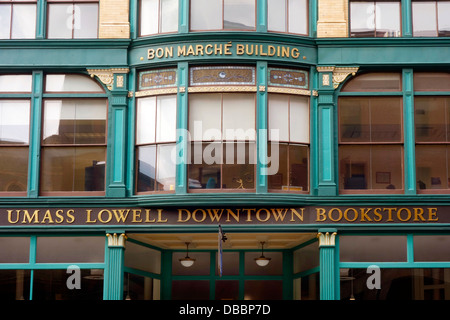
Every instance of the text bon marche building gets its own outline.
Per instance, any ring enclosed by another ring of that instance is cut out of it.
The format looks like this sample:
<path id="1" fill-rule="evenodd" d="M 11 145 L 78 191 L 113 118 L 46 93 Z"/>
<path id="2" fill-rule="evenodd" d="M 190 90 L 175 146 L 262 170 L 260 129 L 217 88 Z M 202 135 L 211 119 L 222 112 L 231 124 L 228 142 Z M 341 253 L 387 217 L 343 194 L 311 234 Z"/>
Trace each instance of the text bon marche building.
<path id="1" fill-rule="evenodd" d="M 1 0 L 0 5 L 0 149 L 0 270 L 1 296 L 5 299 L 345 299 L 448 299 L 450 275 L 449 139 L 450 95 L 450 1 L 437 1 L 255 0 L 171 0 L 29 1 Z M 366 284 L 372 264 L 380 268 L 380 289 L 369 289 Z M 81 289 L 69 289 L 65 282 L 78 267 L 81 275 Z M 180 260 L 188 256 L 196 261 L 191 267 L 183 267 Z M 272 259 L 263 268 L 255 263 L 260 256 Z M 226 234 L 226 241 L 219 240 L 219 224 Z M 217 255 L 219 243 L 224 254 Z"/>

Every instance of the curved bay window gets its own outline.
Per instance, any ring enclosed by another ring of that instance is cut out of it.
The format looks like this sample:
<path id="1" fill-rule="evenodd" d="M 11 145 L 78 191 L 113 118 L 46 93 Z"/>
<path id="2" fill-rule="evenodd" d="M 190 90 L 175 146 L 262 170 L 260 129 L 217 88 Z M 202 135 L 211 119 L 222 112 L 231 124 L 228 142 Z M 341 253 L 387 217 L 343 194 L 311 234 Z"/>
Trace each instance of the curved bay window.
<path id="1" fill-rule="evenodd" d="M 140 35 L 143 36 L 164 33 L 177 32 L 178 28 L 178 0 L 141 0 L 140 21 Z"/>
<path id="2" fill-rule="evenodd" d="M 190 30 L 196 31 L 213 30 L 256 30 L 256 0 L 190 0 Z"/>
<path id="3" fill-rule="evenodd" d="M 160 191 L 175 191 L 175 177 L 176 165 L 175 156 L 177 100 L 176 89 L 176 69 L 159 69 L 161 70 L 144 71 L 139 74 L 139 88 L 141 91 L 136 94 L 138 97 L 136 111 L 136 153 L 137 165 L 136 192 L 140 193 Z"/>
<path id="4" fill-rule="evenodd" d="M 32 88 L 32 75 L 0 75 L 0 165 L 2 169 L 0 173 L 0 193 L 4 192 L 8 195 L 26 195 L 28 175 L 28 163 L 30 124 L 30 96 Z M 2 95 L 9 95 L 3 99 Z"/>
<path id="5" fill-rule="evenodd" d="M 403 192 L 403 135 L 402 116 L 401 75 L 396 73 L 384 74 L 369 73 L 358 77 L 352 80 L 343 88 L 339 103 L 339 181 L 341 193 L 370 192 L 377 193 L 396 193 Z M 383 92 L 399 92 L 399 96 L 383 96 Z M 367 95 L 362 92 L 370 92 L 374 95 Z"/>
<path id="6" fill-rule="evenodd" d="M 188 169 L 190 190 L 201 189 L 241 190 L 255 188 L 256 138 L 256 98 L 255 93 L 246 91 L 256 91 L 255 84 L 255 67 L 206 67 L 204 68 L 191 68 L 191 85 L 189 97 L 189 131 L 191 140 L 190 151 L 190 163 Z M 213 89 L 201 86 L 224 85 L 222 92 L 220 86 Z M 228 86 L 233 84 L 237 86 L 232 88 Z M 229 92 L 230 88 L 235 92 Z"/>
<path id="7" fill-rule="evenodd" d="M 36 0 L 25 1 L 19 0 L 0 0 L 0 39 L 31 39 L 35 38 L 36 24 Z"/>
<path id="8" fill-rule="evenodd" d="M 450 192 L 450 81 L 450 73 L 415 73 L 414 78 L 415 98 L 414 96 L 415 118 L 416 150 L 416 167 L 417 189 L 419 193 L 429 193 Z"/>
<path id="9" fill-rule="evenodd" d="M 364 1 L 352 0 L 350 3 L 350 37 L 401 37 L 401 8 L 400 1 Z"/>
<path id="10" fill-rule="evenodd" d="M 308 0 L 268 0 L 268 31 L 278 32 L 308 35 Z"/>
<path id="11" fill-rule="evenodd" d="M 44 99 L 43 106 L 43 122 L 42 137 L 40 190 L 43 195 L 52 194 L 56 192 L 89 192 L 93 195 L 104 194 L 105 186 L 107 100 L 103 98 L 91 98 L 88 94 L 104 93 L 103 88 L 94 81 L 84 75 L 65 75 L 54 74 L 45 76 L 45 90 L 48 98 Z M 60 97 L 68 92 L 72 93 L 76 92 L 80 97 L 70 98 Z"/>

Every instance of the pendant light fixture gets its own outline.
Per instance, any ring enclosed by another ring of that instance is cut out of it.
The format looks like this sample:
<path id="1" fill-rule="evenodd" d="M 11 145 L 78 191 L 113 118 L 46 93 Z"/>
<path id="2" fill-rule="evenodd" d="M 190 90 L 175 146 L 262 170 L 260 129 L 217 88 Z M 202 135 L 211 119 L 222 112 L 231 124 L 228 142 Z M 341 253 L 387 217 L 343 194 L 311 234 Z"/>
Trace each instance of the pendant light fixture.
<path id="1" fill-rule="evenodd" d="M 186 242 L 186 257 L 179 260 L 182 266 L 186 267 L 190 267 L 194 264 L 195 260 L 195 259 L 190 258 L 188 254 L 188 248 L 190 243 L 188 242 Z"/>
<path id="2" fill-rule="evenodd" d="M 255 261 L 257 265 L 263 267 L 268 265 L 271 259 L 264 256 L 263 249 L 265 242 L 261 242 L 261 256 L 259 258 L 255 258 Z"/>

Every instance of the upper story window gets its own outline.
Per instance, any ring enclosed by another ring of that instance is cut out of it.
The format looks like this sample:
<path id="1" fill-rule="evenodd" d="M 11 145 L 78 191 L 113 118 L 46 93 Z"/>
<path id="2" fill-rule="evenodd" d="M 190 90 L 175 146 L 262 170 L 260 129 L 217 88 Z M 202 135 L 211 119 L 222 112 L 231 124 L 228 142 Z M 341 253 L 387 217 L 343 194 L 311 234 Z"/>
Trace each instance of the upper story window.
<path id="1" fill-rule="evenodd" d="M 217 30 L 256 30 L 256 0 L 190 0 L 190 30 L 196 31 Z"/>
<path id="2" fill-rule="evenodd" d="M 179 0 L 141 0 L 140 21 L 140 35 L 143 36 L 161 33 L 178 32 L 178 4 Z"/>
<path id="3" fill-rule="evenodd" d="M 401 34 L 401 18 L 400 1 L 350 1 L 350 37 L 399 37 Z"/>
<path id="4" fill-rule="evenodd" d="M 30 121 L 31 105 L 30 97 L 24 97 L 24 94 L 31 94 L 31 89 L 32 79 L 31 75 L 0 75 L 0 168 L 0 193 L 5 193 L 8 195 L 26 195 L 27 188 L 28 174 Z M 8 96 L 2 97 L 7 94 Z"/>
<path id="5" fill-rule="evenodd" d="M 290 33 L 306 35 L 308 34 L 308 0 L 268 0 L 268 23 L 267 27 L 269 31 Z"/>
<path id="6" fill-rule="evenodd" d="M 414 74 L 414 83 L 415 95 L 414 99 L 415 117 L 416 162 L 416 176 L 418 183 L 417 187 L 418 193 L 429 193 L 450 192 L 450 80 L 450 73 L 439 73 L 419 72 Z"/>
<path id="7" fill-rule="evenodd" d="M 368 73 L 351 80 L 342 90 L 345 95 L 341 94 L 339 101 L 339 181 L 341 193 L 359 192 L 372 193 L 378 192 L 391 193 L 403 191 L 403 133 L 402 116 L 403 112 L 401 90 L 401 75 L 396 73 Z M 361 95 L 361 91 L 369 94 Z M 383 95 L 386 91 L 390 95 Z M 391 93 L 398 92 L 398 96 Z"/>
<path id="8" fill-rule="evenodd" d="M 35 38 L 36 24 L 36 0 L 24 0 L 0 0 L 0 39 L 31 39 Z"/>
<path id="9" fill-rule="evenodd" d="M 89 192 L 100 195 L 104 194 L 105 188 L 106 144 L 107 120 L 107 98 L 91 97 L 93 93 L 104 93 L 103 88 L 87 76 L 79 75 L 50 74 L 45 76 L 45 91 L 47 95 L 43 102 L 43 123 L 42 128 L 40 186 L 41 194 L 46 195 L 58 193 Z M 67 93 L 73 94 L 68 98 Z"/>
<path id="10" fill-rule="evenodd" d="M 99 6 L 98 1 L 87 1 L 55 0 L 48 0 L 47 27 L 47 38 L 52 39 L 75 39 L 98 38 L 98 12 Z"/>
<path id="11" fill-rule="evenodd" d="M 450 36 L 450 1 L 412 1 L 412 12 L 413 36 L 446 37 Z"/>

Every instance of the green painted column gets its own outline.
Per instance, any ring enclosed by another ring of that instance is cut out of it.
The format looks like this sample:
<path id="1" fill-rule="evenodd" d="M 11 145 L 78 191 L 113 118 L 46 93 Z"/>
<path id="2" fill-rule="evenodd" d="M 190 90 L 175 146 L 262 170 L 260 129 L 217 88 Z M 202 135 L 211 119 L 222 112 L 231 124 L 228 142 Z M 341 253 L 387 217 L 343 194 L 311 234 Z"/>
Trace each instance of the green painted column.
<path id="1" fill-rule="evenodd" d="M 135 171 L 135 134 L 136 126 L 135 121 L 128 121 L 127 131 L 128 133 L 127 139 L 126 166 L 127 167 L 126 172 L 126 189 L 129 197 L 133 195 L 135 190 L 135 180 L 136 176 Z M 137 73 L 135 68 L 131 68 L 128 77 L 128 88 L 129 92 L 134 93 L 138 90 L 136 81 Z M 135 119 L 136 111 L 136 98 L 134 94 L 129 94 L 128 99 L 128 114 L 127 112 L 128 119 Z"/>
<path id="2" fill-rule="evenodd" d="M 162 270 L 161 277 L 161 299 L 164 300 L 169 300 L 171 299 L 172 277 L 172 252 L 168 251 L 162 251 L 161 256 L 161 272 Z"/>
<path id="3" fill-rule="evenodd" d="M 126 237 L 127 236 L 123 233 L 120 234 L 116 233 L 110 234 L 106 234 L 108 242 L 107 253 L 107 257 L 106 266 L 104 274 L 104 300 L 123 300 L 124 272 L 124 256 Z"/>
<path id="4" fill-rule="evenodd" d="M 189 16 L 190 0 L 179 0 L 179 6 L 178 15 L 179 19 L 178 32 L 181 33 L 188 33 L 189 31 Z"/>
<path id="5" fill-rule="evenodd" d="M 128 70 L 123 70 L 119 72 L 113 72 L 113 82 L 109 88 L 111 89 L 111 95 L 109 101 L 109 105 L 110 117 L 108 135 L 107 166 L 107 171 L 106 184 L 107 182 L 106 195 L 109 197 L 126 197 L 126 160 L 127 116 L 127 98 L 128 94 L 127 85 L 127 76 Z"/>
<path id="6" fill-rule="evenodd" d="M 335 237 L 337 233 L 335 229 L 324 229 L 319 231 L 317 236 L 319 239 L 320 271 L 320 300 L 337 300 L 336 288 L 337 282 L 340 279 L 337 279 L 336 272 Z"/>
<path id="7" fill-rule="evenodd" d="M 402 87 L 403 89 L 403 106 L 404 128 L 404 160 L 405 166 L 404 170 L 405 182 L 405 194 L 416 194 L 417 185 L 416 182 L 415 148 L 415 136 L 414 113 L 413 75 L 413 69 L 403 69 L 403 77 L 402 75 L 403 83 Z"/>
<path id="8" fill-rule="evenodd" d="M 267 67 L 267 62 L 257 62 L 257 85 L 256 108 L 256 127 L 257 137 L 256 146 L 257 156 L 256 193 L 267 193 L 267 167 L 273 164 L 267 163 L 268 155 L 268 130 L 267 113 L 267 76 L 268 72 Z"/>
<path id="9" fill-rule="evenodd" d="M 401 10 L 402 30 L 402 37 L 412 37 L 413 34 L 412 29 L 412 7 L 411 0 L 401 0 Z"/>
<path id="10" fill-rule="evenodd" d="M 182 62 L 178 64 L 178 70 L 177 79 L 178 83 L 177 102 L 177 137 L 176 150 L 177 154 L 176 173 L 176 181 L 175 192 L 178 194 L 183 194 L 187 193 L 187 171 L 189 140 L 187 131 L 188 129 L 188 93 L 187 95 L 189 80 L 189 66 L 187 62 Z"/>
<path id="11" fill-rule="evenodd" d="M 321 196 L 335 196 L 337 193 L 337 185 L 335 171 L 335 116 L 335 94 L 332 80 L 333 76 L 333 67 L 323 67 L 319 69 L 319 86 L 317 104 L 317 112 L 316 116 L 318 123 L 317 139 L 316 142 L 318 150 L 318 185 L 318 189 L 317 194 Z"/>
<path id="12" fill-rule="evenodd" d="M 257 6 L 256 11 L 257 9 L 256 20 L 256 31 L 259 32 L 267 32 L 267 0 L 258 0 L 257 2 Z"/>
<path id="13" fill-rule="evenodd" d="M 42 71 L 33 71 L 32 76 L 32 89 L 31 110 L 30 129 L 29 156 L 28 173 L 29 171 L 28 180 L 28 197 L 35 198 L 39 196 L 39 182 L 40 148 L 41 129 L 42 117 L 42 100 L 44 76 Z"/>

